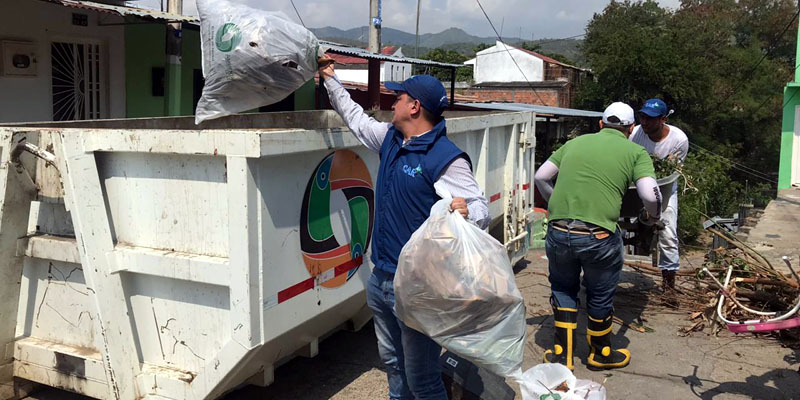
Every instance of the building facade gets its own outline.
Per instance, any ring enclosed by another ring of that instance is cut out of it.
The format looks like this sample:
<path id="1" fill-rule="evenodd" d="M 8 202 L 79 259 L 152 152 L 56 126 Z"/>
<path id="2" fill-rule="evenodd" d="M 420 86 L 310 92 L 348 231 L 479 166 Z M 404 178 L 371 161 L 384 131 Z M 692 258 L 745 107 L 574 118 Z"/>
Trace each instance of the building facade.
<path id="1" fill-rule="evenodd" d="M 460 92 L 464 95 L 478 97 L 478 101 L 493 102 L 512 102 L 568 108 L 573 106 L 577 88 L 590 75 L 588 70 L 573 66 L 535 52 L 511 46 L 497 40 L 496 45 L 476 53 L 476 57 L 463 63 L 473 66 L 473 87 Z"/>

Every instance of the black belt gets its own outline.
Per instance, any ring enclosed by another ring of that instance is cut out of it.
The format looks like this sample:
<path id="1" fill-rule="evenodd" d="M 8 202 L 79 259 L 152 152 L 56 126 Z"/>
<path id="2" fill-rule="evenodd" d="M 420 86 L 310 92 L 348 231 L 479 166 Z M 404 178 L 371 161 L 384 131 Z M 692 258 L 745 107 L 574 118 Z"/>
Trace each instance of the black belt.
<path id="1" fill-rule="evenodd" d="M 549 225 L 553 228 L 560 231 L 568 233 L 584 235 L 595 235 L 599 239 L 605 238 L 611 234 L 607 229 L 591 224 L 585 223 L 582 222 L 580 227 L 570 227 L 569 220 L 558 220 L 554 221 L 551 221 Z"/>

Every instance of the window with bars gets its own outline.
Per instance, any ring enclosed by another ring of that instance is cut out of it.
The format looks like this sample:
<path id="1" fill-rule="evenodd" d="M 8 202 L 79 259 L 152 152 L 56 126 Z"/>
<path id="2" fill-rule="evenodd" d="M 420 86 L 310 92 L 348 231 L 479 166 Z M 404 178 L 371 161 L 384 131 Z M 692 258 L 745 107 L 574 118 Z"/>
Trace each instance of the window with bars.
<path id="1" fill-rule="evenodd" d="M 103 75 L 101 63 L 100 45 L 91 43 L 53 42 L 51 46 L 53 121 L 93 119 L 105 118 L 105 108 L 102 83 Z"/>

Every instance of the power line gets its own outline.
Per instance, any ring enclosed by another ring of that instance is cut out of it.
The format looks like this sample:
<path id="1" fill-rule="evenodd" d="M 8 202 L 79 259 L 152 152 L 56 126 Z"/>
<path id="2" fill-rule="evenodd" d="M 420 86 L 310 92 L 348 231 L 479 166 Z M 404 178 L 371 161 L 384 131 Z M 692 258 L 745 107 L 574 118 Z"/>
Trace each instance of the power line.
<path id="1" fill-rule="evenodd" d="M 760 111 L 760 110 L 768 101 L 772 99 L 772 97 L 771 96 L 767 96 L 767 98 L 757 107 L 753 113 Z M 781 108 L 782 111 L 789 103 L 794 97 L 798 91 L 794 91 L 792 95 L 783 105 Z M 800 69 L 800 63 L 798 63 L 798 64 L 794 69 L 796 72 L 799 67 Z"/>
<path id="2" fill-rule="evenodd" d="M 303 26 L 307 28 L 302 19 L 295 5 L 293 0 L 290 0 L 290 2 L 295 11 L 298 18 Z"/>
<path id="3" fill-rule="evenodd" d="M 778 182 L 770 178 L 766 175 L 745 165 L 737 163 L 723 156 L 713 152 L 693 143 L 690 143 L 690 146 L 700 151 L 719 158 L 729 163 L 730 167 L 744 173 L 760 179 L 766 181 L 777 184 Z"/>
<path id="4" fill-rule="evenodd" d="M 767 174 L 764 173 L 743 164 L 738 163 L 723 156 L 719 154 L 715 153 L 696 144 L 690 142 L 690 146 L 696 149 L 723 159 L 727 161 L 733 165 L 737 166 L 744 170 L 745 170 L 749 173 L 760 176 L 760 177 L 769 178 Z"/>
<path id="5" fill-rule="evenodd" d="M 563 38 L 550 40 L 548 41 L 542 41 L 535 43 L 538 45 L 546 44 L 551 43 L 567 40 L 576 38 L 581 37 L 587 35 L 584 33 L 580 34 Z"/>
<path id="6" fill-rule="evenodd" d="M 476 0 L 476 1 L 480 8 L 499 40 L 503 45 L 512 60 L 522 75 L 526 82 L 543 106 L 548 104 L 539 96 L 537 91 L 527 78 L 523 70 L 516 61 L 508 48 L 508 46 L 503 43 L 501 36 L 496 29 L 487 13 L 480 2 L 480 0 Z"/>

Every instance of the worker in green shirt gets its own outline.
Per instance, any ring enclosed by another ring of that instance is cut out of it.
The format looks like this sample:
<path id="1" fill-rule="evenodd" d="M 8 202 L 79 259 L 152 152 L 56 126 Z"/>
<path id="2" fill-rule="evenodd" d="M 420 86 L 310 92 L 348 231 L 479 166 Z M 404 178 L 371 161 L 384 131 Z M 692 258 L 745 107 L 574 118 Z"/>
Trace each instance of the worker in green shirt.
<path id="1" fill-rule="evenodd" d="M 629 186 L 635 183 L 645 208 L 640 218 L 642 223 L 651 224 L 659 220 L 661 205 L 661 196 L 656 181 L 652 160 L 645 149 L 627 140 L 634 125 L 634 110 L 626 104 L 618 102 L 612 104 L 604 111 L 599 132 L 580 136 L 569 141 L 552 155 L 535 174 L 536 186 L 549 203 L 548 211 L 550 220 L 546 240 L 546 253 L 549 264 L 549 277 L 555 324 L 554 347 L 545 351 L 545 362 L 559 362 L 573 370 L 574 331 L 577 327 L 578 297 L 581 282 L 580 275 L 583 270 L 582 283 L 586 290 L 587 334 L 590 350 L 587 360 L 588 367 L 597 369 L 620 368 L 629 364 L 631 356 L 627 349 L 615 349 L 611 343 L 614 296 L 623 264 L 623 244 L 617 224 L 623 196 Z"/>

